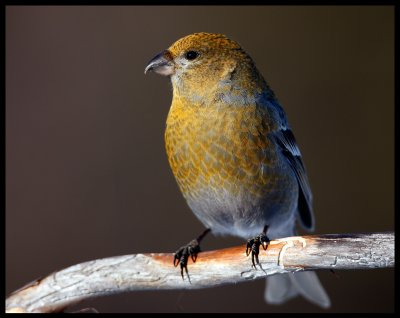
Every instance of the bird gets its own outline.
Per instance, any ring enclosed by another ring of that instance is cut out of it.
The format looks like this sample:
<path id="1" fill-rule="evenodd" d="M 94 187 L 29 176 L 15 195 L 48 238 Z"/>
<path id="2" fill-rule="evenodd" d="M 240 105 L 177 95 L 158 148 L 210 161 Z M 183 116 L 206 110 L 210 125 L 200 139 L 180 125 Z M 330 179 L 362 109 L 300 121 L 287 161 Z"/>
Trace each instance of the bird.
<path id="1" fill-rule="evenodd" d="M 229 235 L 247 239 L 246 254 L 252 254 L 253 267 L 258 262 L 259 246 L 266 248 L 270 240 L 295 235 L 297 222 L 304 230 L 312 232 L 315 226 L 311 189 L 301 154 L 285 112 L 273 91 L 267 83 L 250 56 L 238 42 L 218 33 L 199 32 L 184 36 L 150 60 L 145 69 L 145 74 L 150 71 L 170 78 L 172 85 L 172 101 L 167 117 L 164 137 L 167 157 L 175 179 L 190 209 L 206 228 L 200 236 L 182 247 L 175 253 L 174 265 L 180 264 L 182 279 L 184 268 L 188 276 L 187 261 L 190 256 L 195 261 L 200 250 L 200 242 L 208 232 L 218 235 Z M 267 276 L 265 299 L 270 304 L 281 304 L 298 295 L 323 308 L 330 308 L 330 299 L 315 273 L 310 271 Z"/>

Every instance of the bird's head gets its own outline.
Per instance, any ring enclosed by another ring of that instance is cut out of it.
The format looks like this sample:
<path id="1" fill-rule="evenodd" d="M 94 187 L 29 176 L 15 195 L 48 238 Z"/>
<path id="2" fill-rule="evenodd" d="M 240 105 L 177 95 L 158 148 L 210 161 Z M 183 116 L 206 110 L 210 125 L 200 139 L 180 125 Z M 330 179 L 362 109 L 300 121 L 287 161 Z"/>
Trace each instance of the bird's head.
<path id="1" fill-rule="evenodd" d="M 262 92 L 264 81 L 256 69 L 252 60 L 248 54 L 244 51 L 238 43 L 221 34 L 203 33 L 195 33 L 180 39 L 171 45 L 168 49 L 163 51 L 152 59 L 146 67 L 145 72 L 152 71 L 161 75 L 170 76 L 174 90 L 174 94 L 183 95 L 189 98 L 196 99 L 204 101 L 207 97 L 213 100 L 227 98 L 227 96 L 239 96 L 235 99 L 242 100 L 244 95 Z"/>

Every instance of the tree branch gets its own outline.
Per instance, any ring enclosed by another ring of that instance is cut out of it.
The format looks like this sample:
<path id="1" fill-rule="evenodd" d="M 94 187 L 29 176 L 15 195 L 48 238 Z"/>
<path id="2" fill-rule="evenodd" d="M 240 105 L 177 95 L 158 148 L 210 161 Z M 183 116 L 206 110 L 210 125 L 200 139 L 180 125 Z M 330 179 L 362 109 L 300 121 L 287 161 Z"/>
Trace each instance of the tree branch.
<path id="1" fill-rule="evenodd" d="M 138 290 L 181 289 L 192 289 L 205 288 L 263 278 L 269 275 L 308 270 L 328 270 L 385 268 L 394 267 L 394 231 L 384 233 L 315 235 L 293 237 L 271 241 L 266 252 L 261 250 L 259 258 L 262 270 L 257 265 L 257 269 L 252 268 L 250 257 L 246 257 L 245 245 L 224 249 L 200 253 L 196 263 L 189 261 L 190 282 L 181 278 L 179 269 L 173 267 L 173 253 L 155 253 L 126 255 L 95 260 L 75 265 L 34 281 L 11 294 L 6 300 L 6 312 L 59 312 L 80 301 L 95 297 Z"/>

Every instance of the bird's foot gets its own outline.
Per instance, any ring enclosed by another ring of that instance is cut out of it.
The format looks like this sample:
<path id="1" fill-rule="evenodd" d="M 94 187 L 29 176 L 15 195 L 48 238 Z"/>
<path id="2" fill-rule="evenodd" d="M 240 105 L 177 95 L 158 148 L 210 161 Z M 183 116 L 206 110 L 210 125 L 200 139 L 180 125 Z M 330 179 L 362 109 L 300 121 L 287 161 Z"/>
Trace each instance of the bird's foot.
<path id="1" fill-rule="evenodd" d="M 297 236 L 296 237 L 292 237 L 281 239 L 274 240 L 271 244 L 279 244 L 283 242 L 285 244 L 284 245 L 280 251 L 278 257 L 278 265 L 283 268 L 284 267 L 283 262 L 283 258 L 285 253 L 288 248 L 293 247 L 294 247 L 294 241 L 302 243 L 302 247 L 305 248 L 306 246 L 306 241 L 303 237 Z"/>
<path id="2" fill-rule="evenodd" d="M 175 252 L 174 257 L 174 264 L 175 268 L 179 263 L 181 270 L 181 275 L 183 280 L 184 278 L 184 273 L 183 271 L 185 270 L 187 276 L 190 283 L 190 277 L 188 272 L 187 265 L 189 257 L 191 257 L 192 261 L 195 262 L 197 258 L 198 253 L 201 251 L 200 247 L 200 243 L 201 241 L 204 237 L 210 230 L 211 229 L 206 229 L 198 238 L 191 241 L 187 244 L 181 247 Z"/>
<path id="3" fill-rule="evenodd" d="M 270 240 L 266 235 L 266 231 L 267 233 L 268 226 L 265 226 L 262 233 L 253 238 L 248 240 L 246 246 L 246 253 L 247 257 L 251 252 L 252 260 L 252 264 L 256 269 L 256 264 L 257 264 L 261 267 L 258 256 L 259 254 L 259 248 L 261 244 L 264 250 L 266 250 L 270 242 Z"/>

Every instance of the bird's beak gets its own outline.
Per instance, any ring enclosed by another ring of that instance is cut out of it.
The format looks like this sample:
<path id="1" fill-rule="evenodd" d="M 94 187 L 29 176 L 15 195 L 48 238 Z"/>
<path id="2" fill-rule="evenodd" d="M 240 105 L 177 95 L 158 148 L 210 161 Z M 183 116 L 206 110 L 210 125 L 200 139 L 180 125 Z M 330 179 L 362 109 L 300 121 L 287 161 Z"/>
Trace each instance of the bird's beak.
<path id="1" fill-rule="evenodd" d="M 150 61 L 145 69 L 144 73 L 146 74 L 149 71 L 153 71 L 161 75 L 168 76 L 173 74 L 174 72 L 174 66 L 173 59 L 169 51 L 165 50 L 157 55 Z"/>

